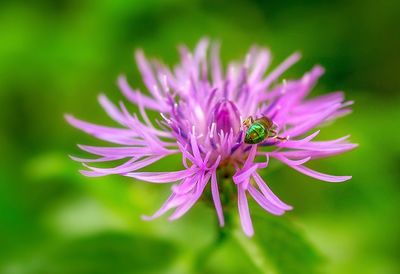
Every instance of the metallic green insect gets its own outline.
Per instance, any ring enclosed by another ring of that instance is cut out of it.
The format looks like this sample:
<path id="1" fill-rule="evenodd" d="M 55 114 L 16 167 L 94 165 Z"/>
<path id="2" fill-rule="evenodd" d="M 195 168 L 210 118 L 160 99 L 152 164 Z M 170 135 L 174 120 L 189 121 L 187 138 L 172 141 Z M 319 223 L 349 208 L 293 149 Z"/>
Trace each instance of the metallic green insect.
<path id="1" fill-rule="evenodd" d="M 280 140 L 287 140 L 287 137 L 279 137 L 276 132 L 272 120 L 264 116 L 258 119 L 254 120 L 252 116 L 249 116 L 243 123 L 247 129 L 244 142 L 248 144 L 257 144 L 263 141 L 268 138 L 272 138 Z"/>

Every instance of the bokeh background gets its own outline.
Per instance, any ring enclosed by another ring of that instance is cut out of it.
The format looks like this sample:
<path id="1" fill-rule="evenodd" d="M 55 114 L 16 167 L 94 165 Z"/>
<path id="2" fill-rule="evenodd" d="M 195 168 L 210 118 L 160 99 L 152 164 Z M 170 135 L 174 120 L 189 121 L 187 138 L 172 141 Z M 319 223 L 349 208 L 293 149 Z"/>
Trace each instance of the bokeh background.
<path id="1" fill-rule="evenodd" d="M 68 154 L 83 155 L 74 144 L 98 144 L 96 140 L 70 127 L 63 119 L 63 113 L 72 113 L 80 118 L 113 126 L 98 104 L 95 97 L 102 91 L 115 101 L 123 99 L 115 83 L 119 73 L 126 73 L 130 82 L 137 87 L 143 86 L 132 58 L 134 48 L 144 48 L 147 54 L 161 59 L 171 65 L 178 61 L 177 44 L 184 43 L 192 48 L 201 37 L 205 36 L 222 41 L 222 57 L 224 61 L 242 58 L 252 43 L 271 47 L 275 65 L 297 49 L 303 53 L 303 58 L 284 77 L 299 77 L 318 62 L 328 70 L 316 87 L 314 95 L 336 90 L 346 90 L 347 98 L 356 102 L 352 114 L 323 129 L 321 138 L 336 138 L 351 133 L 353 141 L 360 144 L 359 148 L 343 155 L 314 163 L 313 168 L 330 173 L 354 176 L 351 181 L 341 184 L 319 182 L 279 165 L 263 172 L 271 187 L 284 201 L 295 206 L 295 210 L 280 218 L 270 217 L 251 205 L 256 221 L 256 242 L 278 273 L 334 273 L 399 274 L 400 182 L 399 94 L 400 2 L 396 0 L 286 1 L 216 1 L 208 0 L 104 1 L 48 1 L 2 1 L 0 5 L 0 156 L 0 274 L 79 273 L 261 273 L 235 237 L 230 237 L 207 257 L 198 260 L 199 254 L 213 242 L 216 235 L 214 210 L 200 203 L 182 219 L 171 223 L 164 218 L 151 222 L 142 222 L 140 215 L 153 213 L 168 195 L 169 186 L 154 186 L 120 177 L 86 178 L 78 174 L 79 165 L 68 158 Z M 168 164 L 175 169 L 181 165 L 178 158 Z"/>

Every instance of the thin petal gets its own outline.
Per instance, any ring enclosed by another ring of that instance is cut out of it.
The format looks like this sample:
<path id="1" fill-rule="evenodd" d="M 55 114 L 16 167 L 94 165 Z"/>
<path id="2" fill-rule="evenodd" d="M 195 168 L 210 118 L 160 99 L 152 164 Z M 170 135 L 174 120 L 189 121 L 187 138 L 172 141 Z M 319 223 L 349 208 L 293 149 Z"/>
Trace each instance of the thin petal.
<path id="1" fill-rule="evenodd" d="M 261 191 L 264 196 L 272 203 L 281 208 L 285 210 L 289 210 L 293 208 L 289 205 L 288 205 L 279 199 L 271 190 L 266 183 L 258 173 L 254 173 L 253 176 L 258 187 Z"/>
<path id="2" fill-rule="evenodd" d="M 253 198 L 262 208 L 271 213 L 275 215 L 281 215 L 285 213 L 285 210 L 281 209 L 283 208 L 278 207 L 272 203 L 257 190 L 252 185 L 248 185 L 248 190 L 250 194 Z"/>
<path id="3" fill-rule="evenodd" d="M 213 173 L 212 171 L 211 182 L 211 190 L 213 199 L 217 214 L 220 226 L 224 226 L 224 218 L 223 211 L 220 199 L 217 180 L 216 173 L 216 171 L 214 171 Z"/>
<path id="4" fill-rule="evenodd" d="M 241 224 L 243 230 L 246 235 L 250 237 L 254 235 L 254 231 L 249 211 L 248 204 L 245 192 L 241 185 L 238 185 L 238 207 Z"/>
<path id="5" fill-rule="evenodd" d="M 90 163 L 101 162 L 105 162 L 119 160 L 127 157 L 124 156 L 114 157 L 103 157 L 95 159 L 89 159 L 77 157 L 70 155 L 69 156 L 70 158 L 75 161 L 82 163 Z"/>
<path id="6" fill-rule="evenodd" d="M 319 113 L 315 114 L 313 118 L 286 131 L 282 133 L 283 136 L 287 136 L 294 137 L 302 134 L 313 128 L 324 121 L 326 119 L 339 108 L 340 108 L 340 104 L 335 104 L 329 108 Z"/>
<path id="7" fill-rule="evenodd" d="M 123 175 L 125 176 L 134 178 L 140 180 L 155 183 L 171 183 L 192 175 L 198 170 L 195 169 L 188 169 L 184 170 L 169 172 L 132 172 L 124 174 Z"/>
<path id="8" fill-rule="evenodd" d="M 211 52 L 211 65 L 212 63 L 211 70 L 212 78 L 214 85 L 218 85 L 222 82 L 223 72 L 221 66 L 221 64 L 219 54 L 220 45 L 219 43 L 215 43 L 212 45 Z"/>
<path id="9" fill-rule="evenodd" d="M 262 90 L 266 88 L 282 74 L 291 66 L 299 60 L 301 56 L 299 53 L 295 53 L 290 56 L 282 63 L 267 76 L 260 84 L 258 88 L 258 90 Z"/>
<path id="10" fill-rule="evenodd" d="M 237 184 L 238 184 L 244 181 L 245 179 L 250 177 L 258 168 L 258 166 L 256 165 L 254 165 L 249 168 L 245 170 L 240 170 L 232 177 L 234 182 Z"/>
<path id="11" fill-rule="evenodd" d="M 149 108 L 155 110 L 159 112 L 162 112 L 166 110 L 164 105 L 150 97 L 147 96 L 137 91 L 132 90 L 127 81 L 125 76 L 121 75 L 118 79 L 118 85 L 120 89 L 126 98 L 130 101 L 135 104 L 137 104 L 141 103 L 144 107 Z"/>
<path id="12" fill-rule="evenodd" d="M 256 145 L 252 145 L 248 156 L 245 163 L 243 167 L 243 169 L 247 169 L 248 168 L 253 164 L 256 154 L 257 150 L 257 146 Z"/>
<path id="13" fill-rule="evenodd" d="M 282 156 L 277 156 L 279 157 L 274 157 L 278 159 L 294 169 L 306 175 L 314 178 L 320 180 L 328 182 L 341 182 L 346 181 L 352 178 L 352 176 L 337 176 L 321 173 L 301 165 L 295 165 L 291 164 L 290 160 Z"/>
<path id="14" fill-rule="evenodd" d="M 199 148 L 197 143 L 196 138 L 193 133 L 192 135 L 191 133 L 191 145 L 194 158 L 195 159 L 197 163 L 202 163 L 202 158 L 200 154 Z"/>
<path id="15" fill-rule="evenodd" d="M 156 156 L 154 157 L 149 157 L 139 161 L 136 160 L 138 159 L 133 159 L 119 166 L 112 168 L 98 168 L 89 166 L 85 164 L 83 165 L 86 167 L 92 170 L 92 176 L 103 176 L 113 174 L 121 174 L 134 171 L 140 169 L 149 165 L 159 160 L 165 156 Z"/>
<path id="16" fill-rule="evenodd" d="M 151 216 L 142 216 L 142 219 L 147 221 L 155 219 L 166 213 L 168 210 L 172 208 L 171 204 L 174 199 L 175 199 L 176 195 L 176 194 L 173 193 L 166 201 L 157 212 L 156 212 Z"/>
<path id="17" fill-rule="evenodd" d="M 116 106 L 103 94 L 100 94 L 98 97 L 99 102 L 104 109 L 111 118 L 116 121 L 122 125 L 126 125 L 126 118 Z"/>
<path id="18" fill-rule="evenodd" d="M 169 218 L 169 220 L 175 220 L 179 218 L 187 212 L 197 201 L 200 197 L 203 192 L 205 187 L 209 180 L 211 175 L 209 172 L 208 174 L 204 175 L 202 175 L 200 179 L 197 183 L 196 189 L 193 195 L 186 203 L 179 206 Z"/>

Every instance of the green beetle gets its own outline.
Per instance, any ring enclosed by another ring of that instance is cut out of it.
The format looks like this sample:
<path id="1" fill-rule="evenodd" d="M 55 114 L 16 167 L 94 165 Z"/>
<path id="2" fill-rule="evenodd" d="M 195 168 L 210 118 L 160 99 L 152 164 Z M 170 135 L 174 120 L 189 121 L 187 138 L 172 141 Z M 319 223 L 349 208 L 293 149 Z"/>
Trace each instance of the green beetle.
<path id="1" fill-rule="evenodd" d="M 249 116 L 243 123 L 247 129 L 245 136 L 244 142 L 248 144 L 257 144 L 263 141 L 268 138 L 274 138 L 280 140 L 287 140 L 287 137 L 281 137 L 277 136 L 277 132 L 274 129 L 274 125 L 271 119 L 264 117 L 254 120 L 252 116 Z"/>

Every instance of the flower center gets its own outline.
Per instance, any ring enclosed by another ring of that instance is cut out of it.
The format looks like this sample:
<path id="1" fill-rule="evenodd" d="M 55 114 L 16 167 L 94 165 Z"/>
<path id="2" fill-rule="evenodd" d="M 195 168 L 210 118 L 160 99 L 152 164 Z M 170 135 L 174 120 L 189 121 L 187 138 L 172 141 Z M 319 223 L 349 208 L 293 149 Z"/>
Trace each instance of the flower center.
<path id="1" fill-rule="evenodd" d="M 214 106 L 212 113 L 211 124 L 215 122 L 217 133 L 221 131 L 227 134 L 232 130 L 234 135 L 238 133 L 240 129 L 240 116 L 239 111 L 236 106 L 233 102 L 225 99 L 223 99 Z"/>

